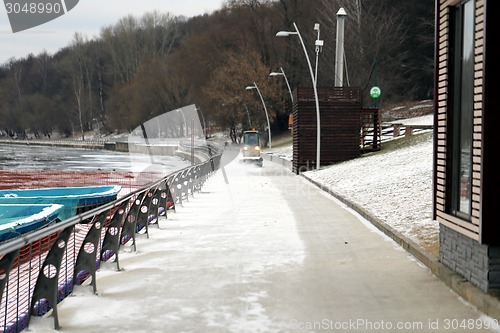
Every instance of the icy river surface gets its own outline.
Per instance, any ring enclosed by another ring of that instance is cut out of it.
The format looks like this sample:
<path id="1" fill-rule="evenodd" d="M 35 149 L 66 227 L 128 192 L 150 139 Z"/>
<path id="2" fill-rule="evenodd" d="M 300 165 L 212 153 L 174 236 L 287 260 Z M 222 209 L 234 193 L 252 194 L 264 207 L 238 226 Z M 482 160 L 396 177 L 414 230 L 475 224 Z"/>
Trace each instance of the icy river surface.
<path id="1" fill-rule="evenodd" d="M 147 169 L 153 167 L 174 171 L 185 167 L 190 164 L 186 161 L 174 156 L 150 156 L 146 154 L 137 154 L 125 153 L 101 150 L 94 150 L 78 148 L 58 147 L 27 145 L 8 145 L 0 144 L 0 170 L 23 170 L 27 169 L 46 170 L 97 170 L 124 171 L 135 172 Z"/>

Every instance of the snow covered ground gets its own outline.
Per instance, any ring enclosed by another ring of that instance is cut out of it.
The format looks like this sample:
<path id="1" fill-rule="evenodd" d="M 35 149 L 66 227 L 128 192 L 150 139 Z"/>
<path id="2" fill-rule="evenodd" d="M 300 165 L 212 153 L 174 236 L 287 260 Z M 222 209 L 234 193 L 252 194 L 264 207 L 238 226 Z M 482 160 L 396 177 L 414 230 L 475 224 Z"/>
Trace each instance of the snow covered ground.
<path id="1" fill-rule="evenodd" d="M 152 333 L 185 332 L 281 332 L 269 317 L 262 305 L 268 297 L 266 290 L 261 287 L 270 283 L 262 276 L 276 272 L 286 272 L 300 265 L 304 259 L 304 246 L 297 230 L 295 218 L 287 203 L 280 197 L 281 188 L 273 185 L 261 172 L 266 172 L 273 167 L 263 169 L 250 165 L 246 167 L 234 161 L 217 174 L 215 183 L 209 180 L 200 193 L 196 192 L 193 197 L 176 208 L 177 212 L 168 212 L 168 219 L 160 218 L 159 229 L 152 225 L 149 237 L 138 236 L 138 244 L 136 253 L 129 247 L 123 248 L 120 254 L 121 271 L 117 273 L 115 263 L 105 263 L 97 273 L 98 297 L 92 293 L 92 288 L 77 286 L 73 294 L 62 302 L 58 309 L 62 332 L 124 332 L 124 327 L 129 327 L 128 332 Z M 52 318 L 33 318 L 29 328 L 31 332 L 54 332 Z M 272 211 L 253 206 L 274 197 Z M 229 179 L 227 184 L 222 181 L 222 174 Z M 260 176 L 258 181 L 248 176 Z"/>
<path id="2" fill-rule="evenodd" d="M 139 238 L 138 252 L 126 251 L 120 255 L 125 270 L 117 273 L 113 266 L 106 265 L 98 272 L 97 285 L 100 295 L 96 297 L 89 288 L 76 288 L 73 296 L 61 303 L 60 312 L 61 332 L 78 332 L 83 326 L 87 332 L 120 331 L 114 321 L 118 318 L 134 332 L 143 321 L 147 327 L 162 327 L 162 321 L 179 332 L 196 331 L 199 319 L 214 331 L 224 331 L 224 325 L 231 325 L 227 331 L 267 332 L 274 324 L 261 306 L 268 295 L 251 286 L 263 283 L 258 277 L 270 267 L 282 267 L 285 271 L 303 262 L 304 247 L 297 234 L 294 218 L 276 193 L 273 211 L 262 212 L 257 207 L 249 213 L 235 205 L 235 201 L 243 201 L 251 205 L 260 193 L 271 194 L 278 190 L 266 181 L 242 185 L 233 181 L 221 190 L 209 182 L 203 191 L 205 195 L 195 197 L 196 208 L 187 203 L 179 209 L 179 213 L 170 215 L 169 220 L 161 221 L 160 228 L 169 232 L 152 232 L 150 239 Z M 336 193 L 358 205 L 427 249 L 436 249 L 438 238 L 438 223 L 432 220 L 432 133 L 420 134 L 416 144 L 398 150 L 368 154 L 360 158 L 306 173 L 308 177 L 323 184 Z M 220 273 L 220 284 L 211 287 L 227 291 L 223 281 L 229 279 L 249 282 L 244 298 L 211 299 L 204 288 L 205 280 L 216 280 Z M 52 321 L 35 318 L 30 329 L 34 332 L 52 332 Z M 242 217 L 232 225 L 212 218 L 212 210 Z M 191 291 L 192 300 L 200 300 L 200 308 L 192 307 L 189 299 L 183 299 L 180 293 L 187 285 L 200 286 Z M 159 279 L 169 281 L 156 289 L 157 296 L 142 299 L 137 295 L 151 295 L 151 282 Z M 272 149 L 272 153 L 291 160 L 291 145 Z M 196 258 L 197 265 L 189 269 L 193 274 L 181 276 L 175 268 L 189 266 L 189 258 Z M 222 250 L 230 254 L 222 261 L 214 262 L 211 254 L 217 256 Z M 259 244 L 268 244 L 262 249 L 251 243 L 249 239 L 260 239 Z M 215 238 L 218 245 L 206 251 L 200 250 L 213 243 Z M 169 302 L 161 301 L 161 295 L 169 295 Z M 251 225 L 242 222 L 250 219 L 259 223 Z M 255 259 L 266 257 L 265 263 Z"/>
<path id="3" fill-rule="evenodd" d="M 419 125 L 427 125 L 425 126 L 433 125 L 434 119 L 434 115 L 430 114 L 432 115 L 427 115 L 416 117 L 400 120 L 393 121 L 392 123 L 397 123 L 405 125 L 414 125 L 412 126 Z"/>
<path id="4" fill-rule="evenodd" d="M 117 272 L 114 264 L 105 264 L 97 273 L 97 296 L 89 286 L 76 288 L 73 294 L 58 305 L 61 332 L 159 332 L 309 332 L 323 330 L 303 329 L 303 324 L 320 322 L 325 318 L 352 318 L 358 313 L 362 319 L 405 321 L 426 319 L 422 323 L 445 318 L 472 318 L 482 323 L 492 321 L 461 300 L 395 243 L 383 236 L 367 222 L 353 223 L 351 211 L 340 207 L 336 213 L 321 214 L 320 208 L 334 206 L 336 201 L 303 179 L 268 161 L 263 168 L 242 165 L 235 161 L 226 165 L 204 187 L 166 219 L 160 219 L 159 228 L 151 227 L 150 237 L 138 236 L 138 252 L 126 247 L 120 253 L 121 272 Z M 418 191 L 428 192 L 425 185 L 429 163 L 415 163 L 425 155 L 431 156 L 428 139 L 419 144 L 393 153 L 377 154 L 309 173 L 313 177 L 329 182 L 337 189 L 340 182 L 353 199 L 362 200 L 367 194 L 356 197 L 352 192 L 362 192 L 363 175 L 359 170 L 370 170 L 366 161 L 372 161 L 380 181 L 390 180 L 391 186 L 384 190 L 376 189 L 374 193 L 387 202 L 393 199 L 392 213 L 399 215 L 401 220 L 418 213 L 410 202 L 421 200 Z M 52 318 L 33 318 L 29 331 L 39 333 L 54 332 Z M 310 209 L 297 204 L 306 193 L 312 196 Z M 389 207 L 380 207 L 381 212 L 388 215 Z M 351 179 L 333 178 L 338 173 Z M 370 333 L 374 329 L 357 330 Z M 326 203 L 317 197 L 327 197 Z M 403 185 L 405 178 L 411 184 Z M 415 164 L 403 164 L 405 160 Z"/>
<path id="5" fill-rule="evenodd" d="M 323 184 L 332 191 L 363 208 L 373 216 L 378 218 L 436 255 L 439 232 L 438 223 L 432 219 L 432 184 L 433 152 L 432 135 L 424 134 L 422 141 L 414 145 L 386 153 L 381 152 L 314 171 L 304 173 L 311 179 Z"/>
<path id="6" fill-rule="evenodd" d="M 432 217 L 432 194 L 433 152 L 432 133 L 422 134 L 417 144 L 389 152 L 382 151 L 375 154 L 368 154 L 360 158 L 330 166 L 324 167 L 317 171 L 310 171 L 303 174 L 317 182 L 325 185 L 328 189 L 363 208 L 373 216 L 378 218 L 404 235 L 422 246 L 433 254 L 437 256 L 439 231 L 439 225 Z M 433 125 L 433 115 L 398 120 L 397 122 L 406 125 Z M 265 151 L 291 161 L 293 156 L 291 144 Z"/>
<path id="7" fill-rule="evenodd" d="M 280 174 L 284 171 L 275 165 L 265 164 L 264 168 L 243 167 L 234 161 L 215 175 L 216 182 L 209 181 L 202 190 L 166 219 L 160 219 L 159 228 L 152 227 L 150 237 L 139 237 L 137 253 L 126 247 L 120 254 L 122 271 L 117 273 L 114 264 L 105 264 L 97 273 L 97 297 L 88 287 L 77 287 L 72 295 L 59 304 L 60 332 L 175 332 L 289 332 L 283 325 L 289 323 L 287 315 L 280 312 L 283 304 L 298 308 L 296 315 L 301 316 L 311 304 L 290 303 L 278 297 L 272 297 L 286 281 L 295 278 L 295 270 L 305 265 L 308 254 L 320 254 L 306 247 L 292 209 L 279 193 L 304 188 L 307 180 L 287 173 L 286 187 L 278 188 L 270 176 Z M 437 236 L 437 223 L 431 220 L 432 133 L 420 135 L 420 142 L 409 147 L 389 152 L 381 152 L 315 171 L 307 172 L 307 176 L 330 187 L 333 191 L 356 203 L 417 242 L 423 242 Z M 354 259 L 359 260 L 363 255 L 346 255 L 348 247 L 357 243 L 354 239 L 332 242 L 330 236 L 328 246 L 337 246 L 346 257 L 328 262 L 338 267 L 348 267 Z M 41 333 L 54 332 L 52 318 L 33 318 L 29 331 Z M 304 293 L 305 300 L 314 289 L 320 295 L 326 292 L 318 285 L 301 281 L 291 289 L 296 294 Z M 452 311 L 450 315 L 460 318 L 473 318 L 478 315 L 472 307 L 459 299 L 468 314 L 464 315 Z M 412 302 L 404 297 L 395 306 L 401 309 L 413 304 L 423 311 L 429 307 L 424 303 Z M 328 305 L 322 311 L 331 316 L 338 314 L 331 305 L 335 298 L 326 295 L 322 298 Z M 334 271 L 330 277 L 314 270 L 312 276 L 333 285 L 331 277 L 341 275 Z M 370 302 L 370 295 L 355 289 L 354 299 L 359 296 L 360 304 Z M 381 318 L 390 315 L 377 306 L 368 306 Z M 290 154 L 291 147 L 273 148 L 274 154 Z M 428 292 L 429 282 L 418 280 L 425 288 L 416 287 L 417 293 Z M 384 268 L 380 274 L 389 274 L 383 280 L 399 276 Z M 447 306 L 440 303 L 439 313 L 447 313 Z M 480 314 L 478 320 L 483 323 L 492 319 Z M 389 297 L 384 295 L 377 304 L 386 304 Z M 364 284 L 374 293 L 377 285 Z M 398 254 L 404 251 L 394 243 L 394 248 Z M 258 209 L 268 205 L 272 202 L 272 209 Z M 395 294 L 404 294 L 405 288 L 400 288 Z M 347 286 L 337 285 L 338 290 L 344 290 Z M 324 269 L 323 260 L 316 269 Z M 272 284 L 269 279 L 271 275 L 276 283 Z M 314 228 L 301 231 L 311 233 Z"/>

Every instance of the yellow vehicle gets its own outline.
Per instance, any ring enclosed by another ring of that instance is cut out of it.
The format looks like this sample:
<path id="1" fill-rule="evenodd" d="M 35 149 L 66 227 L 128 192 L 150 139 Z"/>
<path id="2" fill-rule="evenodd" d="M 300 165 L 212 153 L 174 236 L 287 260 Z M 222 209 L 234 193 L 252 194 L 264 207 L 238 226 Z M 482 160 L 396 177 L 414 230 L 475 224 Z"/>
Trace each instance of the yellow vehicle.
<path id="1" fill-rule="evenodd" d="M 251 130 L 243 132 L 243 149 L 242 153 L 243 155 L 242 162 L 250 162 L 255 163 L 262 167 L 263 163 L 263 160 L 260 154 L 261 153 L 260 146 L 260 135 L 259 131 L 255 130 Z"/>

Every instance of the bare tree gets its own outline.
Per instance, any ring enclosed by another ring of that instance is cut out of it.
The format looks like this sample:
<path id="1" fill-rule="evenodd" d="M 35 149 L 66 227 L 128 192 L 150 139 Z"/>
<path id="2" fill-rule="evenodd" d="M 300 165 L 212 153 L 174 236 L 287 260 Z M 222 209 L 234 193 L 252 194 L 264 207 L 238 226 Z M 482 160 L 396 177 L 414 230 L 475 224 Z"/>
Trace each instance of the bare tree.
<path id="1" fill-rule="evenodd" d="M 13 59 L 11 59 L 10 64 L 10 68 L 14 82 L 18 97 L 22 97 L 22 89 L 23 69 L 23 62 L 21 61 L 16 61 Z"/>
<path id="2" fill-rule="evenodd" d="M 47 80 L 49 69 L 50 62 L 52 58 L 46 51 L 41 52 L 36 58 L 36 60 L 38 67 L 39 73 L 42 79 L 42 83 L 41 92 L 44 94 L 48 93 L 47 92 Z"/>
<path id="3" fill-rule="evenodd" d="M 217 107 L 214 114 L 221 124 L 224 124 L 234 132 L 238 128 L 244 128 L 248 127 L 248 123 L 247 119 L 251 116 L 251 122 L 256 126 L 263 128 L 267 125 L 266 118 L 262 103 L 258 95 L 253 91 L 244 89 L 248 86 L 252 86 L 254 82 L 258 85 L 267 106 L 271 120 L 276 117 L 276 106 L 282 105 L 279 99 L 279 84 L 274 80 L 269 78 L 269 68 L 265 66 L 260 59 L 259 54 L 252 50 L 243 50 L 238 52 L 228 51 L 224 54 L 225 64 L 221 66 L 214 71 L 209 84 L 205 90 L 206 94 L 213 102 Z"/>
<path id="4" fill-rule="evenodd" d="M 85 51 L 86 50 L 85 46 L 87 42 L 86 38 L 77 32 L 74 36 L 73 43 L 70 49 L 70 56 L 66 65 L 66 69 L 71 79 L 71 87 L 75 103 L 75 107 L 73 110 L 77 117 L 82 140 L 85 140 L 85 130 L 88 129 L 85 122 L 91 121 L 92 117 L 89 111 L 91 107 L 91 102 L 85 103 L 85 87 L 88 87 L 88 95 L 90 99 L 92 95 L 90 83 L 91 70 L 88 62 L 89 60 Z"/>

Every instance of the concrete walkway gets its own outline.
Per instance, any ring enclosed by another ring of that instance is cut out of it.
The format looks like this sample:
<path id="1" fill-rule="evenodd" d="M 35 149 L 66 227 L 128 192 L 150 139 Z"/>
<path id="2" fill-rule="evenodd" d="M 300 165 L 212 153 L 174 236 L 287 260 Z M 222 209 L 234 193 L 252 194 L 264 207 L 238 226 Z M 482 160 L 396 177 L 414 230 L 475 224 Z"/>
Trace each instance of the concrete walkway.
<path id="1" fill-rule="evenodd" d="M 112 265 L 105 265 L 97 274 L 98 296 L 92 294 L 89 287 L 76 289 L 74 295 L 63 301 L 59 306 L 60 332 L 330 332 L 486 332 L 484 326 L 494 326 L 494 322 L 460 299 L 425 267 L 397 245 L 315 186 L 275 164 L 266 161 L 263 168 L 243 165 L 234 161 L 209 180 L 204 189 L 160 223 L 160 229 L 152 228 L 150 238 L 139 238 L 137 253 L 127 250 L 122 254 L 120 263 L 124 270 L 116 273 Z M 32 332 L 49 332 L 52 324 L 46 319 L 37 319 L 31 327 Z"/>

